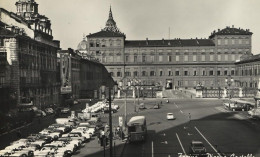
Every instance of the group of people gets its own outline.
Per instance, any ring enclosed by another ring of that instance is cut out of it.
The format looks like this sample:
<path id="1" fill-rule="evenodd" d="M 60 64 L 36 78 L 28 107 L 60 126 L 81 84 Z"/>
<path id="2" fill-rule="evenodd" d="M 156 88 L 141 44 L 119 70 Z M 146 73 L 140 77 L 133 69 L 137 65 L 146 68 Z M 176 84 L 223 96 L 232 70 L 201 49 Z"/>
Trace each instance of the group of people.
<path id="1" fill-rule="evenodd" d="M 103 142 L 108 139 L 109 139 L 110 131 L 109 126 L 106 124 L 103 130 L 100 130 L 97 136 L 98 137 L 98 141 L 101 145 L 102 147 L 104 143 Z M 113 135 L 115 139 L 124 139 L 125 135 L 120 126 L 116 126 L 118 127 L 114 127 L 113 133 L 114 133 Z"/>

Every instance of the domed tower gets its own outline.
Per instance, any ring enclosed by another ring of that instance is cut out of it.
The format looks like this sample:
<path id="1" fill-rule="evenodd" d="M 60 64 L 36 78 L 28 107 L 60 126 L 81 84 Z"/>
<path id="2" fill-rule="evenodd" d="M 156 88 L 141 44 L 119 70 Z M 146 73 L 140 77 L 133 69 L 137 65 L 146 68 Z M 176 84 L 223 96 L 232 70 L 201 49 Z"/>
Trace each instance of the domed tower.
<path id="1" fill-rule="evenodd" d="M 109 31 L 114 32 L 121 33 L 119 29 L 117 28 L 116 23 L 113 18 L 111 7 L 110 5 L 109 17 L 106 23 L 106 25 L 104 29 L 102 30 L 105 31 Z"/>
<path id="2" fill-rule="evenodd" d="M 22 17 L 27 20 L 29 20 L 37 14 L 38 14 L 38 4 L 34 1 L 36 0 L 20 0 L 15 3 L 17 10 L 17 15 L 21 16 Z"/>

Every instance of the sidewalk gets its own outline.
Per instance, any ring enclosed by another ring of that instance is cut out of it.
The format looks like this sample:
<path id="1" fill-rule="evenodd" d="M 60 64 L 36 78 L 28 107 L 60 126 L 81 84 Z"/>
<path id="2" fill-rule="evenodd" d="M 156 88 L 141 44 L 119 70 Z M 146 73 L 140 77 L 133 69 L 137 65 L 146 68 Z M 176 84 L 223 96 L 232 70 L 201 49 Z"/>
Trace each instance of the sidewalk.
<path id="1" fill-rule="evenodd" d="M 90 142 L 86 143 L 84 148 L 81 148 L 79 153 L 72 156 L 79 157 L 88 157 L 103 156 L 104 152 L 104 148 L 98 142 L 98 141 L 97 137 L 94 137 Z M 116 139 L 114 140 L 113 141 L 113 156 L 116 157 L 121 157 L 125 147 L 126 143 L 127 142 L 122 142 L 122 140 Z M 106 147 L 105 152 L 106 156 L 109 156 L 109 152 L 110 148 L 108 147 Z"/>

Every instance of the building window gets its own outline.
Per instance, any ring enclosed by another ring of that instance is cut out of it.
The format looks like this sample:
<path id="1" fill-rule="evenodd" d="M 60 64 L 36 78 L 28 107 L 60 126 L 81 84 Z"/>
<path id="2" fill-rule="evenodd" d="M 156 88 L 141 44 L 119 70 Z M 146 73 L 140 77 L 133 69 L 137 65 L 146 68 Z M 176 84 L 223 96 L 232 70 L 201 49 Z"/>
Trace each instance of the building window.
<path id="1" fill-rule="evenodd" d="M 235 54 L 232 54 L 231 56 L 231 60 L 234 61 L 235 61 Z"/>
<path id="2" fill-rule="evenodd" d="M 205 57 L 206 58 L 204 54 L 202 55 L 201 56 L 201 61 L 205 61 Z"/>
<path id="3" fill-rule="evenodd" d="M 131 76 L 131 72 L 127 72 L 129 71 L 125 72 L 125 76 Z"/>
<path id="4" fill-rule="evenodd" d="M 214 71 L 212 70 L 210 70 L 209 73 L 210 76 L 213 76 L 214 75 Z"/>
<path id="5" fill-rule="evenodd" d="M 233 46 L 235 44 L 235 40 L 233 39 L 231 41 Z"/>
<path id="6" fill-rule="evenodd" d="M 225 61 L 228 61 L 228 54 L 225 54 L 224 57 L 225 57 Z"/>
<path id="7" fill-rule="evenodd" d="M 185 55 L 184 57 L 184 61 L 188 61 L 188 55 Z"/>
<path id="8" fill-rule="evenodd" d="M 160 69 L 159 76 L 163 76 L 163 71 L 161 70 Z"/>
<path id="9" fill-rule="evenodd" d="M 210 61 L 214 61 L 214 55 L 212 53 L 210 56 Z"/>
<path id="10" fill-rule="evenodd" d="M 155 76 L 155 71 L 150 71 L 150 76 Z"/>
<path id="11" fill-rule="evenodd" d="M 144 54 L 142 57 L 142 62 L 146 62 L 146 56 Z"/>
<path id="12" fill-rule="evenodd" d="M 197 60 L 197 56 L 195 55 L 193 55 L 193 61 L 196 62 Z"/>
<path id="13" fill-rule="evenodd" d="M 176 57 L 176 61 L 179 62 L 180 61 L 179 56 L 178 54 Z"/>
<path id="14" fill-rule="evenodd" d="M 226 76 L 228 75 L 228 71 L 226 69 L 224 72 L 225 77 Z"/>
<path id="15" fill-rule="evenodd" d="M 90 47 L 94 47 L 94 43 L 90 43 Z"/>
<path id="16" fill-rule="evenodd" d="M 193 72 L 193 76 L 197 76 L 197 71 L 195 69 Z"/>
<path id="17" fill-rule="evenodd" d="M 155 60 L 155 56 L 153 55 L 149 56 L 151 57 L 151 62 L 154 62 Z"/>
<path id="18" fill-rule="evenodd" d="M 239 44 L 242 44 L 242 39 L 240 39 L 238 40 Z"/>
<path id="19" fill-rule="evenodd" d="M 184 71 L 184 76 L 188 76 L 188 71 Z"/>
<path id="20" fill-rule="evenodd" d="M 235 75 L 235 70 L 231 70 L 231 75 Z"/>
<path id="21" fill-rule="evenodd" d="M 146 76 L 146 71 L 142 71 L 142 76 Z"/>
<path id="22" fill-rule="evenodd" d="M 168 58 L 168 62 L 171 62 L 172 60 L 172 56 L 169 55 Z"/>
<path id="23" fill-rule="evenodd" d="M 114 73 L 112 72 L 110 72 L 111 77 L 115 76 L 114 75 Z"/>
<path id="24" fill-rule="evenodd" d="M 134 75 L 135 77 L 138 76 L 138 72 L 136 71 L 134 71 Z"/>
<path id="25" fill-rule="evenodd" d="M 219 69 L 217 72 L 218 77 L 219 76 L 221 75 L 221 71 Z"/>
<path id="26" fill-rule="evenodd" d="M 225 39 L 225 45 L 228 45 L 228 39 Z"/>
<path id="27" fill-rule="evenodd" d="M 161 55 L 159 55 L 159 62 L 162 62 L 163 60 L 163 56 Z"/>
<path id="28" fill-rule="evenodd" d="M 204 70 L 202 70 L 202 76 L 206 76 L 206 71 Z"/>
<path id="29" fill-rule="evenodd" d="M 218 45 L 221 45 L 221 39 L 218 39 Z"/>
<path id="30" fill-rule="evenodd" d="M 218 61 L 221 61 L 221 55 L 219 53 L 217 56 Z"/>
<path id="31" fill-rule="evenodd" d="M 135 54 L 134 58 L 134 62 L 137 62 L 137 56 Z"/>
<path id="32" fill-rule="evenodd" d="M 168 70 L 168 76 L 171 76 L 172 74 L 171 70 Z"/>
<path id="33" fill-rule="evenodd" d="M 117 77 L 121 77 L 121 72 L 117 72 Z"/>
<path id="34" fill-rule="evenodd" d="M 96 47 L 100 47 L 100 43 L 98 41 L 96 44 Z"/>
<path id="35" fill-rule="evenodd" d="M 175 76 L 179 76 L 180 74 L 181 73 L 177 70 L 176 72 L 175 70 Z"/>
<path id="36" fill-rule="evenodd" d="M 125 61 L 128 62 L 129 62 L 129 56 L 127 56 L 129 55 L 125 56 Z"/>

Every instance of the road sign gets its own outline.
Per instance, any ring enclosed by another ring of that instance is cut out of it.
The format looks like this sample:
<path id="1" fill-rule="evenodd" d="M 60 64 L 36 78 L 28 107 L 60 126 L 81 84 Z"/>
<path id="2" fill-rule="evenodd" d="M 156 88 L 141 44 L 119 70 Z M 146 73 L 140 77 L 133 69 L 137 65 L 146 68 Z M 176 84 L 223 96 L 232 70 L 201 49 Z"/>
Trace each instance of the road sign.
<path id="1" fill-rule="evenodd" d="M 123 125 L 123 117 L 121 116 L 119 116 L 119 126 L 122 127 Z"/>

